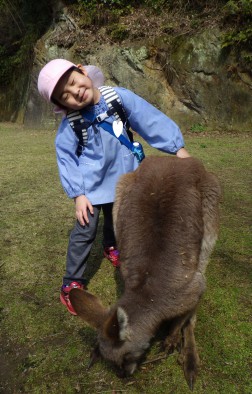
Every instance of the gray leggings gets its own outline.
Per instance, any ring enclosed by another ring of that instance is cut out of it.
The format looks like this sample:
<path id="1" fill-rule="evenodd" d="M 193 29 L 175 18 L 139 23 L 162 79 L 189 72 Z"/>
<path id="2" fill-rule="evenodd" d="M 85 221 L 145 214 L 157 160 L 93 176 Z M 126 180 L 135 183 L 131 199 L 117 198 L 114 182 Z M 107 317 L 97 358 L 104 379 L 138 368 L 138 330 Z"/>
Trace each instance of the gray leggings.
<path id="1" fill-rule="evenodd" d="M 103 234 L 103 247 L 111 246 L 115 246 L 116 244 L 113 228 L 112 211 L 113 203 L 93 206 L 94 214 L 88 214 L 90 224 L 83 226 L 77 221 L 70 235 L 67 254 L 66 267 L 66 273 L 63 279 L 63 285 L 69 284 L 73 281 L 77 281 L 81 283 L 86 283 L 83 275 L 85 271 L 89 254 L 97 233 L 100 212 L 102 208 L 104 217 Z"/>

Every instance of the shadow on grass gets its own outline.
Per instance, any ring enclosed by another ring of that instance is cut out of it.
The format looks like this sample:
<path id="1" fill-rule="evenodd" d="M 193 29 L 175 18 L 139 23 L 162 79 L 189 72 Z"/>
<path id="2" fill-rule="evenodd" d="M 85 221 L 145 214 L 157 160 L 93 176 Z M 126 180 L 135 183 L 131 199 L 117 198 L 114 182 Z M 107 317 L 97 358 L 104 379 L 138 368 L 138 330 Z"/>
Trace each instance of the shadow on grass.
<path id="1" fill-rule="evenodd" d="M 99 270 L 103 259 L 102 246 L 102 236 L 103 222 L 103 218 L 100 218 L 97 230 L 97 235 L 92 247 L 89 257 L 88 256 L 87 267 L 85 273 L 86 285 L 88 286 L 89 283 L 96 274 L 98 270 Z"/>
<path id="2" fill-rule="evenodd" d="M 103 221 L 103 217 L 101 216 L 98 226 L 96 239 L 92 247 L 88 261 L 87 267 L 85 273 L 86 284 L 87 286 L 94 277 L 99 270 L 102 262 L 104 258 L 103 254 L 102 241 Z M 116 290 L 117 298 L 118 298 L 122 295 L 124 288 L 124 284 L 120 271 L 120 269 L 115 269 L 114 273 L 114 277 L 116 285 Z"/>
<path id="3" fill-rule="evenodd" d="M 223 268 L 223 275 L 225 275 L 225 277 L 228 270 L 232 275 L 233 273 L 235 280 L 237 277 L 238 272 L 239 274 L 239 280 L 241 281 L 243 277 L 245 281 L 247 281 L 249 276 L 251 276 L 251 267 L 249 263 L 249 258 L 243 255 L 245 254 L 240 253 L 237 251 L 232 251 L 232 252 L 225 250 L 221 249 L 223 248 L 218 246 L 212 255 L 212 260 L 214 260 L 219 261 L 219 262 Z"/>

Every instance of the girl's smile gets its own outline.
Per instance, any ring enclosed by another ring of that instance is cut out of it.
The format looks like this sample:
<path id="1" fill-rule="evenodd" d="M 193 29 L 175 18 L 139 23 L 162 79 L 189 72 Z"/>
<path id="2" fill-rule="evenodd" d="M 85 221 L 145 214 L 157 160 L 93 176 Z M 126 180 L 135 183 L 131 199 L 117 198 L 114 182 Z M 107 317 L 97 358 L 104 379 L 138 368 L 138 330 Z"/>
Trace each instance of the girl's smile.
<path id="1" fill-rule="evenodd" d="M 94 88 L 91 80 L 88 76 L 84 66 L 78 65 L 80 72 L 77 70 L 70 70 L 63 75 L 60 79 L 55 88 L 52 96 L 53 100 L 65 108 L 68 108 L 76 110 L 83 108 L 89 105 L 94 105 L 99 101 L 100 97 L 100 93 L 98 89 Z"/>

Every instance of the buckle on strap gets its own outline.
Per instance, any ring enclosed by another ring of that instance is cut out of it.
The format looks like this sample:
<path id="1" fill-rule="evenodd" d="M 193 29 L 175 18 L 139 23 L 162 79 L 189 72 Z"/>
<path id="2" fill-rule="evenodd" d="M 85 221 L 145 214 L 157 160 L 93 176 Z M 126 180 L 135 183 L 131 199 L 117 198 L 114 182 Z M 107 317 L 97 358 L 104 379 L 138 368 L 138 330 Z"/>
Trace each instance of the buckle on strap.
<path id="1" fill-rule="evenodd" d="M 115 113 L 115 109 L 111 108 L 109 110 L 105 112 L 100 114 L 96 117 L 96 121 L 99 123 L 103 121 L 107 118 L 114 114 Z"/>
<path id="2" fill-rule="evenodd" d="M 102 113 L 96 117 L 96 121 L 99 122 L 101 122 L 109 116 L 107 112 L 103 112 L 105 113 Z"/>

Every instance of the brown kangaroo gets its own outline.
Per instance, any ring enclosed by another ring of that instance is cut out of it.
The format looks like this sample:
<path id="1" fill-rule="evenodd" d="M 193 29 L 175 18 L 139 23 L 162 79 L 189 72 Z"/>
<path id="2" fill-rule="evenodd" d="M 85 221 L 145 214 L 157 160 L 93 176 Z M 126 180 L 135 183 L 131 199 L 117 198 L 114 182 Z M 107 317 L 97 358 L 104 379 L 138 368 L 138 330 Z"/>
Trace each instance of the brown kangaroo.
<path id="1" fill-rule="evenodd" d="M 123 376 L 132 374 L 150 345 L 150 341 L 155 335 L 163 322 L 169 322 L 169 333 L 164 342 L 166 349 L 170 352 L 180 347 L 180 358 L 189 387 L 193 389 L 199 366 L 199 360 L 194 335 L 194 328 L 196 320 L 196 308 L 205 289 L 205 279 L 204 275 L 208 260 L 217 238 L 219 223 L 218 207 L 220 196 L 220 186 L 215 176 L 206 171 L 199 160 L 192 158 L 181 159 L 165 157 L 149 157 L 144 160 L 137 170 L 121 177 L 118 184 L 114 209 L 114 224 L 121 261 L 121 273 L 124 280 L 124 292 L 115 305 L 108 309 L 102 306 L 98 298 L 86 291 L 74 289 L 70 292 L 70 299 L 78 315 L 98 331 L 98 345 L 93 353 L 94 358 L 99 355 L 119 366 Z"/>

